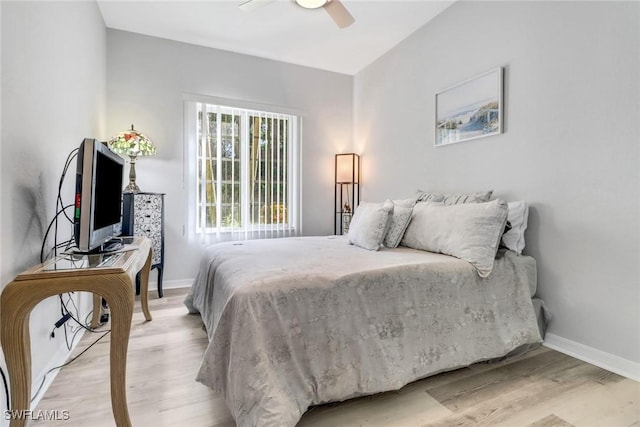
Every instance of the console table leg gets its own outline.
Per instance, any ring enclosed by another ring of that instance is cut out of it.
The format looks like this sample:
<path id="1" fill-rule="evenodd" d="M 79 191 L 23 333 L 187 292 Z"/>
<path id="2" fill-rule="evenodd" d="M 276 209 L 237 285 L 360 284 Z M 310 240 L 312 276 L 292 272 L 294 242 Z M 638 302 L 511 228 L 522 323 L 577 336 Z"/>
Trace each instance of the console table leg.
<path id="1" fill-rule="evenodd" d="M 11 398 L 10 427 L 23 427 L 27 425 L 28 415 L 26 411 L 30 409 L 31 377 L 31 357 L 29 323 L 29 313 L 33 306 L 25 307 L 19 307 L 23 310 L 15 310 L 15 313 L 5 313 L 12 310 L 8 308 L 12 301 L 3 301 L 5 319 L 13 319 L 13 326 L 5 325 L 7 321 L 2 322 L 1 340 L 4 351 L 11 388 L 10 394 Z"/>
<path id="2" fill-rule="evenodd" d="M 111 399 L 114 418 L 118 427 L 131 427 L 126 398 L 126 363 L 128 343 L 130 332 L 134 301 L 134 294 L 133 285 L 127 277 L 110 290 L 104 290 L 103 295 L 110 307 L 111 315 L 110 367 Z"/>
<path id="3" fill-rule="evenodd" d="M 149 293 L 148 290 L 148 284 L 149 280 L 150 270 L 152 259 L 152 252 L 150 251 L 148 255 L 147 259 L 145 263 L 139 274 L 140 280 L 140 286 L 141 290 L 140 294 L 142 311 L 147 321 L 151 321 L 152 317 L 149 309 L 148 300 Z"/>

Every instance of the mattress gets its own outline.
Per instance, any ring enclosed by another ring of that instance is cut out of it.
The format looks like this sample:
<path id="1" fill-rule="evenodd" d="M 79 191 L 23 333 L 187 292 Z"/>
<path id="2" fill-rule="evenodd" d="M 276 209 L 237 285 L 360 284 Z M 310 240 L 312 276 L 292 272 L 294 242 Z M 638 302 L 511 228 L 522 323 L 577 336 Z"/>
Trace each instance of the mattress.
<path id="1" fill-rule="evenodd" d="M 368 251 L 348 244 L 343 236 L 302 237 L 217 244 L 208 248 L 185 304 L 191 313 L 200 313 L 210 340 L 196 379 L 223 395 L 238 426 L 294 426 L 309 406 L 400 388 L 410 382 L 436 373 L 503 356 L 521 346 L 539 343 L 541 339 L 531 298 L 536 288 L 535 259 L 508 251 L 501 252 L 489 277 L 483 280 L 468 262 L 449 256 L 405 248 Z"/>

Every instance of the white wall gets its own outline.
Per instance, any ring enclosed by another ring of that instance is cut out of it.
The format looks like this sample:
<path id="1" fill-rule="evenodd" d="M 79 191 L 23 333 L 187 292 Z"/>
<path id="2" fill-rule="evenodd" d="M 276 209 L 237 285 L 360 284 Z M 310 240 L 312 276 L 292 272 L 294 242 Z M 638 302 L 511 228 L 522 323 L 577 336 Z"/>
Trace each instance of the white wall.
<path id="1" fill-rule="evenodd" d="M 2 76 L 1 89 L 2 96 L 1 161 L 1 232 L 0 287 L 4 287 L 17 273 L 38 263 L 41 243 L 47 225 L 54 215 L 58 181 L 68 153 L 79 145 L 84 137 L 92 136 L 104 138 L 104 126 L 106 75 L 106 29 L 97 5 L 92 2 L 17 2 L 1 1 Z M 60 315 L 59 302 L 55 296 L 38 305 L 32 313 L 30 325 L 32 340 L 32 365 L 34 386 L 38 386 L 43 372 L 53 365 L 65 361 L 67 349 L 61 332 L 51 341 L 49 335 Z M 65 183 L 65 201 L 73 203 L 75 165 Z M 79 305 L 86 312 L 91 303 L 86 294 Z"/>
<path id="2" fill-rule="evenodd" d="M 192 279 L 196 274 L 202 248 L 196 243 L 190 243 L 183 232 L 187 220 L 186 197 L 183 180 L 183 94 L 194 94 L 246 101 L 298 110 L 303 113 L 302 135 L 302 228 L 305 235 L 328 234 L 333 232 L 332 214 L 333 206 L 333 162 L 335 153 L 346 151 L 352 139 L 352 77 L 340 74 L 239 54 L 110 29 L 107 34 L 107 127 L 111 134 L 133 125 L 157 144 L 157 156 L 138 159 L 136 168 L 138 184 L 143 191 L 164 192 L 166 204 L 165 280 L 173 281 Z"/>
<path id="3" fill-rule="evenodd" d="M 363 193 L 365 200 L 407 196 L 418 188 L 436 190 L 495 190 L 495 195 L 510 200 L 523 199 L 532 204 L 525 253 L 533 255 L 538 261 L 539 291 L 554 315 L 550 330 L 552 335 L 574 342 L 640 366 L 640 158 L 640 2 L 458 2 L 384 56 L 354 77 L 354 144 L 363 157 Z M 497 66 L 505 66 L 505 133 L 499 136 L 434 148 L 434 92 Z"/>
<path id="4" fill-rule="evenodd" d="M 0 83 L 2 80 L 2 33 L 1 29 L 2 17 L 2 8 L 0 4 Z M 2 84 L 0 84 L 0 144 L 1 144 L 2 126 Z M 6 373 L 6 364 L 4 358 L 4 353 L 0 352 L 0 368 Z M 0 146 L 0 189 L 2 189 L 2 154 L 1 145 Z M 2 205 L 0 205 L 0 241 L 2 241 L 2 209 Z M 6 402 L 6 394 L 3 387 L 0 392 L 0 402 Z M 0 262 L 0 278 L 3 277 L 3 267 L 1 261 Z M 0 243 L 0 261 L 2 258 L 2 244 Z M 8 425 L 8 420 L 0 423 L 0 426 Z M 9 409 L 4 407 L 4 404 L 0 404 L 0 410 Z M 3 287 L 4 282 L 0 280 L 0 287 Z M 0 202 L 2 200 L 0 196 Z M 1 351 L 1 344 L 0 349 Z"/>

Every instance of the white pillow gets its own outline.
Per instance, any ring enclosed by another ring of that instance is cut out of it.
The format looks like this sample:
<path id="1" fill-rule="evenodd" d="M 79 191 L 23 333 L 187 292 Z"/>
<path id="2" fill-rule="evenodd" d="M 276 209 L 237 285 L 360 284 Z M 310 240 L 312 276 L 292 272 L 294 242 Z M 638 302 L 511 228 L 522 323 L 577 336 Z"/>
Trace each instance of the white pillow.
<path id="1" fill-rule="evenodd" d="M 514 202 L 508 202 L 508 214 L 507 219 L 511 225 L 511 229 L 504 233 L 502 237 L 502 244 L 509 249 L 519 254 L 521 254 L 525 246 L 525 240 L 524 233 L 527 227 L 529 207 L 525 201 L 518 201 Z"/>
<path id="2" fill-rule="evenodd" d="M 416 198 L 409 198 L 411 199 L 397 200 L 393 200 L 394 207 L 390 218 L 388 230 L 384 239 L 384 246 L 391 248 L 395 248 L 399 245 L 405 231 L 411 219 L 413 208 L 416 202 Z"/>
<path id="3" fill-rule="evenodd" d="M 497 199 L 489 202 L 456 204 L 447 206 L 440 204 L 420 203 L 415 206 L 413 212 L 413 217 L 405 232 L 402 244 L 412 248 L 451 255 L 469 262 L 475 267 L 480 277 L 488 277 L 492 270 L 495 257 L 500 239 L 503 233 L 507 217 L 508 206 L 505 201 Z"/>
<path id="4" fill-rule="evenodd" d="M 375 203 L 361 202 L 357 207 L 349 227 L 348 236 L 349 243 L 365 249 L 378 251 L 381 246 L 387 230 L 391 213 L 393 212 L 394 206 L 390 199 L 382 203 Z"/>

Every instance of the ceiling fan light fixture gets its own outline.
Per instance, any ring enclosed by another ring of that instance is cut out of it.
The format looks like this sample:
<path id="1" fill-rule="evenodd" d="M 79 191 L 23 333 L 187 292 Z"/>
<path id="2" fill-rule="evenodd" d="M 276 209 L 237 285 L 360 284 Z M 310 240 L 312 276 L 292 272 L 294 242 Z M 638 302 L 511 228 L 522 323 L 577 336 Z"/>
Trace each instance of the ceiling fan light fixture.
<path id="1" fill-rule="evenodd" d="M 326 5 L 330 0 L 294 0 L 296 4 L 304 8 L 309 9 L 315 9 L 320 8 Z"/>

